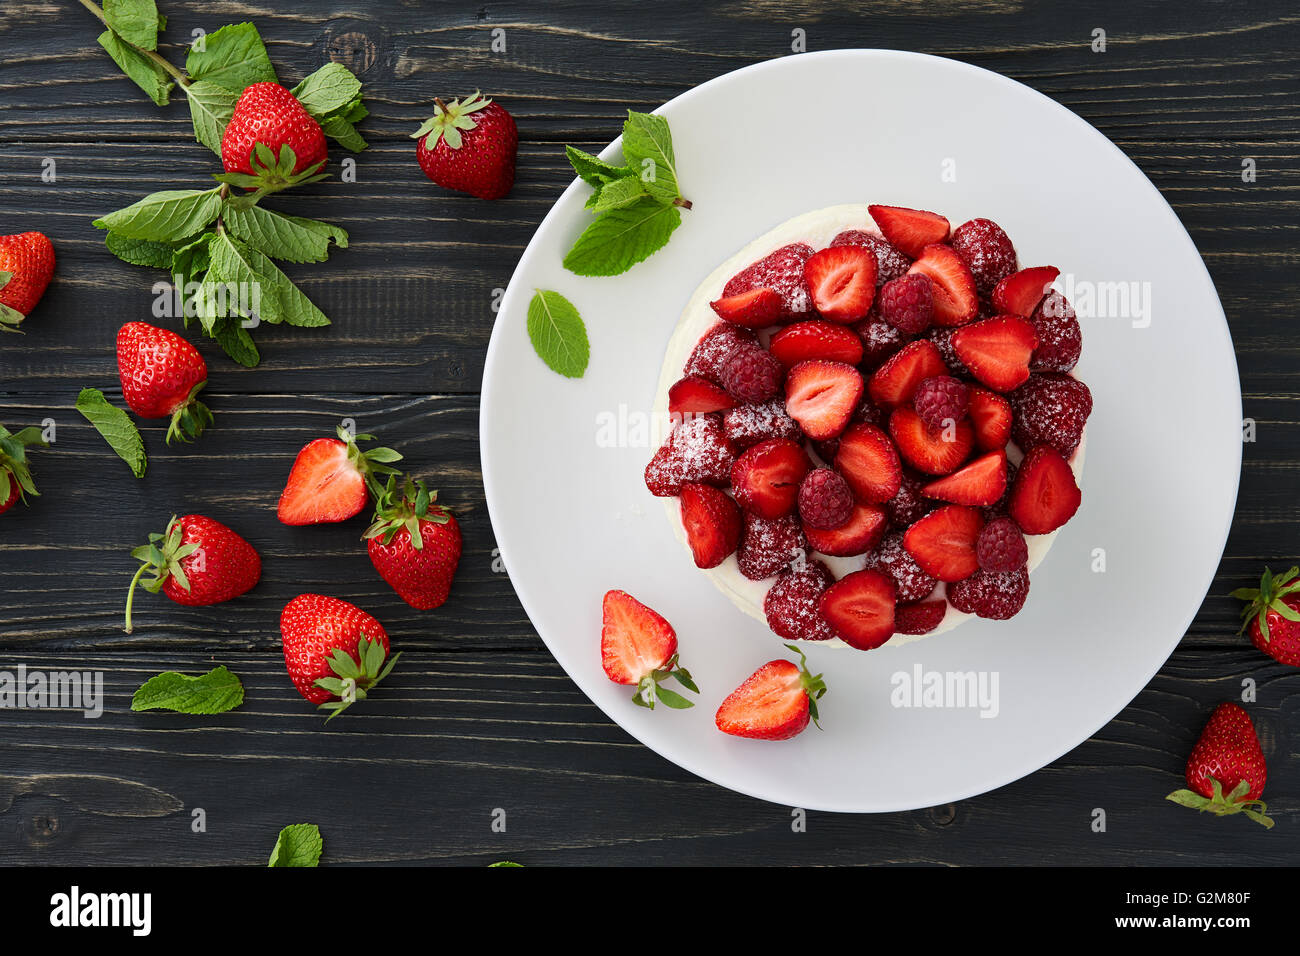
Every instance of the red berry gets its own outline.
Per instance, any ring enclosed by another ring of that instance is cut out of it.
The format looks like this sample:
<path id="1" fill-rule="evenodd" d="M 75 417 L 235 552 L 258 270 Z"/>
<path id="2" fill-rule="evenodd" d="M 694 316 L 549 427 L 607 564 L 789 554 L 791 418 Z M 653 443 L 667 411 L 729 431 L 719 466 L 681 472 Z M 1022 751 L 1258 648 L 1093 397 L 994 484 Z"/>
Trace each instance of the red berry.
<path id="1" fill-rule="evenodd" d="M 1046 534 L 1058 529 L 1071 519 L 1081 503 L 1081 494 L 1070 466 L 1064 457 L 1051 445 L 1040 445 L 1031 449 L 1020 464 L 1008 501 L 1009 514 L 1024 533 L 1033 535 Z"/>
<path id="2" fill-rule="evenodd" d="M 742 450 L 770 438 L 783 438 L 800 442 L 803 436 L 798 424 L 786 414 L 783 398 L 775 398 L 767 402 L 759 404 L 749 404 L 730 409 L 723 414 L 723 426 L 726 439 L 733 447 Z"/>
<path id="3" fill-rule="evenodd" d="M 928 479 L 921 477 L 910 469 L 903 468 L 899 490 L 884 506 L 889 516 L 890 522 L 895 526 L 905 528 L 916 522 L 935 507 L 935 503 L 924 496 L 922 490 Z"/>
<path id="4" fill-rule="evenodd" d="M 1269 829 L 1275 824 L 1266 814 L 1267 806 L 1260 800 L 1267 778 L 1266 763 L 1255 729 L 1246 711 L 1235 703 L 1224 703 L 1216 707 L 1190 755 L 1185 772 L 1188 789 L 1173 792 L 1166 798 L 1181 805 L 1223 816 L 1241 813 Z"/>
<path id="5" fill-rule="evenodd" d="M 785 375 L 785 368 L 779 360 L 769 352 L 757 347 L 748 349 L 735 348 L 724 362 L 721 369 L 722 386 L 733 396 L 745 403 L 762 403 L 778 395 Z"/>
<path id="6" fill-rule="evenodd" d="M 995 450 L 977 458 L 955 472 L 928 484 L 922 491 L 926 496 L 955 504 L 970 506 L 991 506 L 1001 499 L 1007 488 L 1007 460 L 1004 450 Z"/>
<path id="7" fill-rule="evenodd" d="M 716 487 L 697 483 L 687 483 L 682 486 L 680 494 L 680 515 L 696 566 L 703 569 L 717 567 L 738 548 L 742 525 L 740 508 L 732 498 Z"/>
<path id="8" fill-rule="evenodd" d="M 1010 239 L 1000 226 L 988 219 L 978 218 L 967 221 L 953 231 L 951 246 L 968 267 L 975 279 L 977 290 L 982 295 L 990 294 L 999 281 L 1017 270 L 1016 253 Z"/>
<path id="9" fill-rule="evenodd" d="M 887 282 L 880 292 L 880 315 L 886 322 L 908 335 L 916 335 L 930 326 L 933 316 L 933 284 L 926 275 L 917 273 L 902 276 Z"/>
<path id="10" fill-rule="evenodd" d="M 756 347 L 759 341 L 753 331 L 720 321 L 699 340 L 683 370 L 683 376 L 701 376 L 716 385 L 722 386 L 722 365 L 733 350 L 739 347 Z"/>
<path id="11" fill-rule="evenodd" d="M 652 458 L 645 471 L 645 481 L 652 494 L 661 497 L 678 495 L 684 482 L 698 482 L 720 486 L 728 485 L 734 456 L 726 441 L 719 416 L 710 414 L 692 417 L 677 424 L 669 437 Z"/>
<path id="12" fill-rule="evenodd" d="M 913 398 L 913 407 L 923 422 L 932 429 L 941 429 L 962 420 L 966 416 L 969 405 L 969 391 L 966 385 L 957 379 L 945 374 L 924 379 L 918 386 Z"/>
<path id="13" fill-rule="evenodd" d="M 18 317 L 0 315 L 0 323 L 11 326 L 20 324 L 22 318 L 34 309 L 53 277 L 55 268 L 55 252 L 52 243 L 43 233 L 27 232 L 14 235 L 0 236 L 0 271 L 11 273 L 10 278 L 0 286 L 0 304 L 18 313 Z"/>
<path id="14" fill-rule="evenodd" d="M 894 633 L 895 588 L 891 579 L 881 571 L 864 569 L 849 574 L 827 588 L 820 598 L 819 607 L 822 616 L 830 625 L 836 636 L 855 649 L 866 650 L 876 648 L 888 641 Z"/>
<path id="15" fill-rule="evenodd" d="M 1010 315 L 1000 315 L 972 323 L 957 330 L 952 337 L 952 345 L 963 363 L 980 383 L 998 392 L 1007 392 L 1026 382 L 1030 375 L 1029 363 L 1038 341 L 1033 325 L 1026 320 Z"/>
<path id="16" fill-rule="evenodd" d="M 870 205 L 867 210 L 887 240 L 904 254 L 914 259 L 922 255 L 923 249 L 930 244 L 943 242 L 949 238 L 950 224 L 946 218 L 936 213 L 903 207 L 880 205 Z"/>
<path id="17" fill-rule="evenodd" d="M 775 334 L 769 342 L 769 350 L 787 369 L 801 362 L 813 359 L 823 359 L 855 365 L 863 359 L 863 346 L 861 338 L 852 328 L 819 320 L 811 320 L 791 324 Z"/>
<path id="18" fill-rule="evenodd" d="M 976 544 L 977 559 L 982 570 L 993 572 L 1012 572 L 1025 565 L 1028 559 L 1028 547 L 1019 526 L 1009 517 L 1004 516 L 988 520 L 981 532 Z"/>
<path id="19" fill-rule="evenodd" d="M 169 443 L 174 437 L 188 442 L 199 436 L 212 419 L 211 413 L 195 396 L 206 384 L 208 367 L 199 353 L 188 341 L 171 331 L 141 322 L 128 322 L 119 330 L 116 346 L 118 369 L 124 399 L 131 410 L 143 418 L 172 418 L 165 438 Z"/>
<path id="20" fill-rule="evenodd" d="M 997 283 L 991 295 L 992 303 L 997 312 L 1029 318 L 1059 274 L 1059 270 L 1051 265 L 1023 269 L 1004 278 Z"/>
<path id="21" fill-rule="evenodd" d="M 870 505 L 855 504 L 848 520 L 839 527 L 827 530 L 805 527 L 807 541 L 812 550 L 828 556 L 849 557 L 864 554 L 875 546 L 887 529 L 888 520 L 884 512 L 878 507 Z"/>
<path id="22" fill-rule="evenodd" d="M 793 562 L 805 558 L 808 551 L 808 542 L 796 517 L 792 515 L 774 519 L 766 519 L 746 511 L 743 516 L 744 525 L 737 560 L 741 574 L 752 580 L 760 580 L 769 577 Z"/>
<path id="23" fill-rule="evenodd" d="M 762 328 L 774 324 L 781 316 L 784 304 L 781 296 L 776 291 L 766 288 L 757 288 L 714 301 L 709 304 L 719 317 L 734 324 L 750 328 Z"/>
<path id="24" fill-rule="evenodd" d="M 678 416 L 689 414 L 714 412 L 731 409 L 737 404 L 735 399 L 723 389 L 700 376 L 688 376 L 673 384 L 668 390 L 669 410 L 671 415 Z"/>
<path id="25" fill-rule="evenodd" d="M 883 238 L 860 230 L 849 230 L 839 233 L 829 244 L 830 248 L 848 245 L 859 246 L 869 249 L 875 254 L 877 265 L 877 287 L 881 286 L 893 279 L 905 274 L 910 265 L 910 260 Z"/>
<path id="26" fill-rule="evenodd" d="M 863 340 L 863 358 L 861 364 L 864 369 L 869 370 L 877 368 L 906 344 L 908 337 L 898 329 L 891 325 L 873 311 L 867 318 L 851 326 Z"/>
<path id="27" fill-rule="evenodd" d="M 1060 293 L 1052 290 L 1043 299 L 1034 310 L 1031 317 L 1039 342 L 1030 363 L 1031 372 L 1069 372 L 1075 367 L 1081 354 L 1082 338 L 1080 326 L 1074 309 Z"/>
<path id="28" fill-rule="evenodd" d="M 412 137 L 417 139 L 417 158 L 427 177 L 441 187 L 467 193 L 481 199 L 496 200 L 508 194 L 514 183 L 518 134 L 512 115 L 497 102 L 481 97 L 477 92 L 464 100 L 454 100 L 448 105 L 437 99 L 435 115 L 423 124 Z"/>
<path id="29" fill-rule="evenodd" d="M 256 143 L 264 144 L 277 160 L 284 145 L 293 150 L 295 157 L 294 174 L 327 160 L 327 143 L 321 127 L 289 90 L 275 82 L 259 82 L 247 86 L 240 95 L 222 136 L 221 151 L 223 168 L 229 173 L 255 174 L 251 161 Z"/>
<path id="30" fill-rule="evenodd" d="M 930 513 L 911 526 L 904 534 L 904 546 L 926 573 L 946 582 L 959 581 L 978 571 L 976 544 L 984 519 L 976 508 L 948 504 Z"/>
<path id="31" fill-rule="evenodd" d="M 886 536 L 866 558 L 865 568 L 874 568 L 888 574 L 893 581 L 897 592 L 897 601 L 905 603 L 919 601 L 928 597 L 937 586 L 938 579 L 921 568 L 914 558 L 904 547 L 904 533 L 895 532 Z"/>
<path id="32" fill-rule="evenodd" d="M 936 346 L 948 371 L 955 376 L 970 377 L 970 372 L 956 352 L 952 344 L 952 336 L 957 331 L 956 327 L 932 326 L 925 337 Z"/>
<path id="33" fill-rule="evenodd" d="M 972 320 L 978 315 L 979 303 L 974 279 L 966 265 L 952 249 L 946 245 L 934 244 L 925 247 L 921 256 L 912 264 L 909 274 L 924 274 L 933 281 L 933 323 L 945 326 L 960 326 Z"/>
<path id="34" fill-rule="evenodd" d="M 855 367 L 844 363 L 821 360 L 804 361 L 791 369 L 786 380 L 786 412 L 795 420 L 810 439 L 822 440 L 838 436 L 848 424 L 862 400 L 864 385 L 861 375 Z"/>
<path id="35" fill-rule="evenodd" d="M 948 605 L 945 599 L 907 604 L 899 604 L 895 610 L 895 628 L 898 633 L 910 635 L 920 635 L 932 632 L 944 619 Z"/>
<path id="36" fill-rule="evenodd" d="M 1052 373 L 1034 374 L 1024 385 L 1007 395 L 1013 410 L 1012 440 L 1024 451 L 1044 443 L 1054 447 L 1067 459 L 1072 457 L 1081 440 L 1086 422 L 1091 413 L 1093 404 L 1090 391 L 1084 383 L 1067 375 Z"/>
<path id="37" fill-rule="evenodd" d="M 797 443 L 786 439 L 769 439 L 748 449 L 737 458 L 730 472 L 730 480 L 736 500 L 745 510 L 767 519 L 774 519 L 791 513 L 795 507 L 801 483 L 811 467 L 811 462 L 803 447 Z"/>
<path id="38" fill-rule="evenodd" d="M 868 383 L 868 392 L 873 402 L 882 409 L 889 409 L 910 403 L 920 383 L 928 378 L 947 372 L 937 348 L 928 340 L 917 340 L 909 343 L 893 355 L 872 374 Z"/>
<path id="39" fill-rule="evenodd" d="M 778 249 L 744 269 L 729 280 L 723 291 L 724 298 L 733 296 L 759 288 L 771 289 L 779 294 L 782 300 L 781 316 L 787 318 L 804 316 L 811 311 L 812 303 L 804 278 L 804 264 L 813 253 L 813 248 L 803 243 L 793 243 Z"/>
<path id="40" fill-rule="evenodd" d="M 1276 576 L 1266 568 L 1258 588 L 1244 588 L 1233 591 L 1232 596 L 1248 603 L 1242 612 L 1245 622 L 1244 629 L 1248 630 L 1253 644 L 1260 651 L 1289 666 L 1300 666 L 1300 621 L 1286 617 L 1279 609 L 1279 605 L 1295 613 L 1300 613 L 1300 568 L 1294 567 L 1287 572 Z"/>
<path id="41" fill-rule="evenodd" d="M 1002 620 L 1011 618 L 1022 609 L 1029 591 L 1030 582 L 1027 570 L 1023 567 L 1011 572 L 993 572 L 978 570 L 965 579 L 951 583 L 947 590 L 947 598 L 957 610 L 987 619 Z"/>
<path id="42" fill-rule="evenodd" d="M 902 478 L 902 469 L 897 451 L 892 441 L 880 427 L 867 423 L 857 423 L 850 426 L 840 438 L 834 460 L 835 468 L 844 477 L 857 499 L 865 503 L 876 504 L 890 500 L 898 492 Z"/>
<path id="43" fill-rule="evenodd" d="M 866 317 L 874 300 L 876 291 L 876 259 L 871 251 L 855 246 L 842 246 L 823 249 L 807 259 L 804 265 L 805 281 L 817 312 L 827 321 L 845 324 L 852 323 Z"/>
<path id="44" fill-rule="evenodd" d="M 828 586 L 835 581 L 834 576 L 822 562 L 810 559 L 801 569 L 788 569 L 780 572 L 764 598 L 764 612 L 770 629 L 782 639 L 820 641 L 832 639 L 835 634 L 819 612 L 819 599 Z"/>
<path id="45" fill-rule="evenodd" d="M 815 468 L 807 474 L 800 486 L 798 496 L 798 511 L 805 527 L 826 530 L 839 528 L 849 520 L 854 508 L 854 496 L 848 484 L 841 475 L 828 468 Z"/>
<path id="46" fill-rule="evenodd" d="M 968 420 L 962 419 L 953 426 L 937 430 L 929 429 L 912 408 L 901 407 L 894 410 L 889 420 L 889 432 L 897 447 L 902 460 L 914 468 L 929 475 L 947 475 L 958 469 L 966 460 L 974 445 L 974 431 Z"/>

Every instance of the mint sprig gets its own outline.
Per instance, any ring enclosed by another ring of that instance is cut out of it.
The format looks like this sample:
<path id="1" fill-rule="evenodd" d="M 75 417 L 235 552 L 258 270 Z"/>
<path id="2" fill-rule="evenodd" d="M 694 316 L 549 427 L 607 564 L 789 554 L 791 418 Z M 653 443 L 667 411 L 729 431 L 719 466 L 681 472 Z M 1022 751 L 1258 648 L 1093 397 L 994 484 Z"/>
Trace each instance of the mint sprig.
<path id="1" fill-rule="evenodd" d="M 529 304 L 527 316 L 527 332 L 535 350 L 547 366 L 561 375 L 572 378 L 581 378 L 589 362 L 590 348 L 584 323 L 578 311 L 568 299 L 556 292 L 549 290 L 537 290 Z"/>
<path id="2" fill-rule="evenodd" d="M 663 247 L 681 222 L 680 209 L 690 209 L 692 205 L 681 193 L 671 133 L 667 121 L 661 117 L 629 110 L 624 126 L 622 144 L 624 164 L 618 167 L 572 146 L 566 146 L 566 155 L 576 174 L 595 189 L 585 204 L 598 218 L 582 233 L 562 262 L 574 274 L 589 276 L 609 276 L 621 274 Z"/>
<path id="3" fill-rule="evenodd" d="M 194 321 L 238 364 L 256 366 L 261 357 L 250 331 L 262 321 L 309 327 L 329 325 L 329 319 L 288 278 L 272 260 L 300 263 L 326 261 L 331 246 L 347 247 L 348 233 L 333 224 L 260 207 L 263 198 L 326 178 L 319 165 L 295 172 L 297 156 L 286 146 L 276 154 L 259 142 L 255 147 L 251 173 L 217 173 L 218 186 L 211 189 L 163 190 L 96 220 L 110 252 L 130 264 L 167 269 L 178 292 L 186 327 Z M 242 91 L 252 83 L 280 81 L 257 29 L 252 23 L 229 24 L 202 37 L 189 48 L 183 71 L 157 54 L 158 32 L 166 26 L 153 0 L 105 0 L 102 8 L 91 0 L 79 1 L 109 28 L 99 40 L 115 61 L 158 105 L 167 105 L 172 90 L 182 91 L 188 102 L 196 140 L 220 156 L 222 139 Z M 368 146 L 354 126 L 367 116 L 360 81 L 343 65 L 330 62 L 305 78 L 291 91 L 327 134 L 349 150 L 360 151 Z"/>
<path id="4" fill-rule="evenodd" d="M 162 709 L 186 714 L 207 715 L 223 713 L 240 705 L 244 698 L 244 690 L 239 678 L 224 666 L 219 666 L 196 677 L 169 671 L 151 677 L 133 693 L 131 711 Z"/>
<path id="5" fill-rule="evenodd" d="M 295 824 L 284 827 L 280 832 L 268 862 L 268 867 L 317 867 L 323 848 L 323 841 L 318 827 L 314 824 Z"/>
<path id="6" fill-rule="evenodd" d="M 101 391 L 93 388 L 85 388 L 80 392 L 75 406 L 78 412 L 90 422 L 119 457 L 127 463 L 135 477 L 143 478 L 147 468 L 147 459 L 143 442 L 138 430 L 124 411 L 109 403 Z"/>

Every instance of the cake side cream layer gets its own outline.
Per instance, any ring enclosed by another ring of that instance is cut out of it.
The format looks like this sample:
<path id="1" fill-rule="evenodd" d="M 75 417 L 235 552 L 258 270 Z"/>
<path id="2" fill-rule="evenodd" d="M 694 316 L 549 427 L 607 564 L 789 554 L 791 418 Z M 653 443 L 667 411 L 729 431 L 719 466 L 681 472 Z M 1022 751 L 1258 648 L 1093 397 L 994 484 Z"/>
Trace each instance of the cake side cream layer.
<path id="1" fill-rule="evenodd" d="M 721 264 L 703 281 L 690 298 L 667 345 L 655 398 L 652 420 L 657 423 L 669 422 L 668 390 L 682 375 L 682 370 L 700 339 L 720 321 L 708 303 L 719 298 L 729 278 L 780 247 L 802 241 L 816 250 L 826 247 L 837 234 L 853 228 L 881 236 L 864 204 L 842 204 L 804 213 L 783 223 L 754 240 Z M 767 625 L 762 603 L 776 576 L 756 581 L 741 575 L 735 553 L 715 568 L 699 570 L 742 611 Z M 945 616 L 936 629 L 924 635 L 895 634 L 884 646 L 898 646 L 948 631 L 972 616 L 947 605 Z M 1043 561 L 1058 532 L 1026 537 L 1029 552 L 1028 567 L 1031 572 Z M 814 552 L 813 557 L 825 563 L 838 579 L 863 567 L 863 557 L 833 557 Z M 689 557 L 691 553 L 681 518 L 678 497 L 663 498 L 670 524 Z M 1086 431 L 1070 463 L 1076 479 L 1080 480 L 1087 440 Z M 1008 458 L 1018 465 L 1021 454 L 1013 445 L 1008 447 Z M 946 586 L 941 582 L 928 601 L 944 596 Z M 823 646 L 848 647 L 841 640 L 815 642 Z M 655 449 L 666 435 L 654 435 Z"/>

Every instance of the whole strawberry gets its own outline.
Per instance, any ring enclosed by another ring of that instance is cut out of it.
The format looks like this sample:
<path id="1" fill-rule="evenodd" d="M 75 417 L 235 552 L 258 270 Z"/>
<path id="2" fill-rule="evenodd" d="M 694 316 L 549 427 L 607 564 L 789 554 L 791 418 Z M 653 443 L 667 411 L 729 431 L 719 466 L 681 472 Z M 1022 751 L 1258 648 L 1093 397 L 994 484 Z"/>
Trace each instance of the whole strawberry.
<path id="1" fill-rule="evenodd" d="M 206 384 L 207 368 L 204 359 L 191 344 L 173 332 L 141 322 L 129 322 L 120 329 L 117 338 L 117 361 L 124 400 L 132 411 L 144 418 L 172 418 L 165 438 L 169 444 L 175 437 L 189 442 L 199 436 L 212 420 L 212 414 L 196 397 Z"/>
<path id="2" fill-rule="evenodd" d="M 1275 577 L 1266 567 L 1258 589 L 1243 588 L 1232 591 L 1232 596 L 1247 602 L 1241 613 L 1244 618 L 1242 630 L 1248 629 L 1254 646 L 1280 662 L 1292 666 L 1300 666 L 1300 568 L 1293 567 L 1284 574 Z"/>
<path id="3" fill-rule="evenodd" d="M 398 490 L 397 476 L 392 475 L 377 500 L 374 521 L 365 534 L 372 563 L 381 576 L 408 605 L 419 610 L 436 608 L 445 602 L 461 555 L 462 541 L 456 518 L 436 503 L 437 492 L 428 492 L 424 484 L 407 478 Z"/>
<path id="4" fill-rule="evenodd" d="M 32 477 L 25 451 L 30 447 L 49 447 L 42 437 L 40 429 L 33 427 L 23 429 L 16 433 L 11 433 L 0 424 L 0 514 L 6 512 L 21 498 L 25 504 L 27 494 L 38 495 Z"/>
<path id="5" fill-rule="evenodd" d="M 280 171 L 287 175 L 302 173 L 324 163 L 327 158 L 326 140 L 320 124 L 306 110 L 290 91 L 277 83 L 262 82 L 249 85 L 240 96 L 223 135 L 221 153 L 223 167 L 229 173 L 258 174 L 253 164 L 255 145 L 260 143 L 268 149 L 271 158 L 278 160 L 286 146 L 293 151 L 294 163 Z M 267 154 L 257 157 L 263 169 L 269 166 Z"/>
<path id="6" fill-rule="evenodd" d="M 250 590 L 260 579 L 261 561 L 255 549 L 237 533 L 225 525 L 201 515 L 187 515 L 172 518 L 162 534 L 150 534 L 150 542 L 133 550 L 131 555 L 142 562 L 131 582 L 126 606 L 125 632 L 132 633 L 132 609 L 136 585 L 140 584 L 151 593 L 163 593 L 176 603 L 188 606 L 205 606 L 225 602 Z M 143 580 L 147 573 L 153 574 L 148 580 Z"/>
<path id="7" fill-rule="evenodd" d="M 39 232 L 27 232 L 23 234 L 0 236 L 0 331 L 18 331 L 17 327 L 40 300 L 53 276 L 55 265 L 54 249 L 49 239 Z"/>
<path id="8" fill-rule="evenodd" d="M 330 712 L 331 719 L 356 700 L 360 700 L 391 671 L 400 654 L 388 658 L 389 640 L 385 630 L 376 619 L 351 603 L 327 596 L 309 593 L 300 595 L 288 603 L 281 614 L 280 625 L 286 669 L 298 692 L 307 700 Z"/>
<path id="9" fill-rule="evenodd" d="M 435 98 L 435 114 L 411 136 L 417 139 L 417 158 L 427 177 L 440 186 L 490 200 L 503 198 L 513 186 L 518 138 L 516 125 L 511 115 L 504 108 L 476 92 L 471 97 L 446 104 Z"/>
<path id="10" fill-rule="evenodd" d="M 1266 764 L 1252 722 L 1244 709 L 1234 703 L 1223 703 L 1216 708 L 1193 749 L 1186 768 L 1187 789 L 1180 789 L 1168 795 L 1167 799 L 1184 806 L 1222 816 L 1240 813 L 1269 829 L 1274 821 L 1266 815 L 1266 804 L 1260 799 L 1266 780 Z"/>

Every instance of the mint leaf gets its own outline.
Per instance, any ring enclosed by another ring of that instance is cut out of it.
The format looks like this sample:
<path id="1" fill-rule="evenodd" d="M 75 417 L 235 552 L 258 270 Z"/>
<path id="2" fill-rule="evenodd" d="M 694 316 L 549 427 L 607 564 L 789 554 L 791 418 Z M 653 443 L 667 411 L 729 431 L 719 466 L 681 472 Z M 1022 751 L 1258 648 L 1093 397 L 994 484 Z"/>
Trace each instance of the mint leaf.
<path id="1" fill-rule="evenodd" d="M 590 349 L 585 326 L 578 311 L 563 295 L 549 290 L 537 290 L 530 302 L 527 315 L 527 332 L 535 350 L 549 368 L 566 377 L 581 378 L 588 364 Z"/>
<path id="2" fill-rule="evenodd" d="M 245 283 L 260 289 L 260 318 L 272 324 L 283 322 L 295 326 L 316 327 L 330 324 L 329 320 L 288 278 L 272 261 L 260 252 L 226 233 L 216 236 L 210 247 L 211 264 L 207 278 L 207 282 Z"/>
<path id="3" fill-rule="evenodd" d="M 244 691 L 240 680 L 224 666 L 219 666 L 204 674 L 191 676 L 173 672 L 163 672 L 149 679 L 133 693 L 131 711 L 162 709 L 188 714 L 205 715 L 224 713 L 243 703 Z"/>
<path id="4" fill-rule="evenodd" d="M 96 38 L 101 46 L 130 79 L 136 83 L 158 106 L 166 106 L 169 101 L 169 94 L 174 85 L 166 71 L 129 44 L 109 29 Z"/>
<path id="5" fill-rule="evenodd" d="M 667 122 L 663 117 L 629 110 L 623 133 L 622 148 L 627 167 L 640 179 L 648 193 L 663 203 L 671 203 L 680 198 L 671 133 Z"/>
<path id="6" fill-rule="evenodd" d="M 361 82 L 342 64 L 331 62 L 309 75 L 291 91 L 308 113 L 318 120 L 335 113 L 346 113 L 358 100 L 361 94 Z"/>
<path id="7" fill-rule="evenodd" d="M 238 98 L 237 94 L 210 81 L 200 80 L 190 84 L 186 91 L 196 140 L 220 156 L 222 137 L 232 115 Z"/>
<path id="8" fill-rule="evenodd" d="M 217 218 L 221 207 L 220 186 L 210 190 L 178 190 L 153 193 L 134 204 L 95 220 L 93 226 L 119 233 L 121 237 L 157 241 L 178 241 L 195 235 Z"/>
<path id="9" fill-rule="evenodd" d="M 586 207 L 599 214 L 611 209 L 624 207 L 647 195 L 645 184 L 637 177 L 632 176 L 612 181 L 600 187 L 593 195 Z"/>
<path id="10" fill-rule="evenodd" d="M 598 158 L 575 147 L 565 145 L 566 157 L 577 175 L 590 185 L 600 187 L 615 180 L 632 175 L 632 171 L 625 167 L 616 167 Z"/>
<path id="11" fill-rule="evenodd" d="M 216 322 L 210 333 L 212 337 L 229 357 L 239 364 L 246 367 L 256 367 L 260 361 L 260 354 L 251 336 L 238 319 L 226 319 Z"/>
<path id="12" fill-rule="evenodd" d="M 279 82 L 259 33 L 253 24 L 245 22 L 225 26 L 205 36 L 202 52 L 191 47 L 186 60 L 186 70 L 192 80 L 205 80 L 238 93 L 255 82 Z"/>
<path id="13" fill-rule="evenodd" d="M 259 206 L 228 206 L 223 216 L 223 222 L 229 231 L 269 257 L 298 263 L 326 261 L 331 241 L 343 248 L 347 248 L 348 238 L 346 231 L 325 222 L 288 215 Z"/>
<path id="14" fill-rule="evenodd" d="M 313 824 L 295 824 L 283 828 L 279 834 L 268 863 L 268 867 L 317 867 L 323 848 L 323 843 L 318 827 Z"/>
<path id="15" fill-rule="evenodd" d="M 663 204 L 647 196 L 628 206 L 607 211 L 589 225 L 563 260 L 563 265 L 573 273 L 585 276 L 610 276 L 623 273 L 664 246 L 673 232 L 680 224 L 680 214 L 677 207 Z"/>
<path id="16" fill-rule="evenodd" d="M 179 285 L 183 294 L 185 284 L 198 281 L 209 267 L 209 246 L 214 236 L 212 232 L 205 232 L 191 243 L 178 245 L 173 253 L 170 265 L 173 282 Z"/>
<path id="17" fill-rule="evenodd" d="M 167 269 L 171 267 L 176 248 L 175 244 L 128 238 L 110 230 L 105 237 L 105 245 L 112 254 L 123 261 L 135 265 Z"/>
<path id="18" fill-rule="evenodd" d="M 102 9 L 107 25 L 124 40 L 142 49 L 151 51 L 156 50 L 160 23 L 160 19 L 155 0 L 103 0 Z"/>
<path id="19" fill-rule="evenodd" d="M 368 144 L 355 128 L 352 121 L 345 117 L 336 115 L 329 117 L 322 121 L 322 129 L 325 135 L 336 140 L 345 148 L 353 152 L 359 152 L 367 148 Z"/>
<path id="20" fill-rule="evenodd" d="M 509 868 L 521 868 L 523 865 L 512 861 L 499 861 L 488 865 L 488 868 L 496 868 L 500 867 Z"/>
<path id="21" fill-rule="evenodd" d="M 142 439 L 138 431 L 125 412 L 108 402 L 101 391 L 93 388 L 85 388 L 80 392 L 75 407 L 97 430 L 117 455 L 129 465 L 136 478 L 143 478 L 147 467 L 147 460 Z"/>

